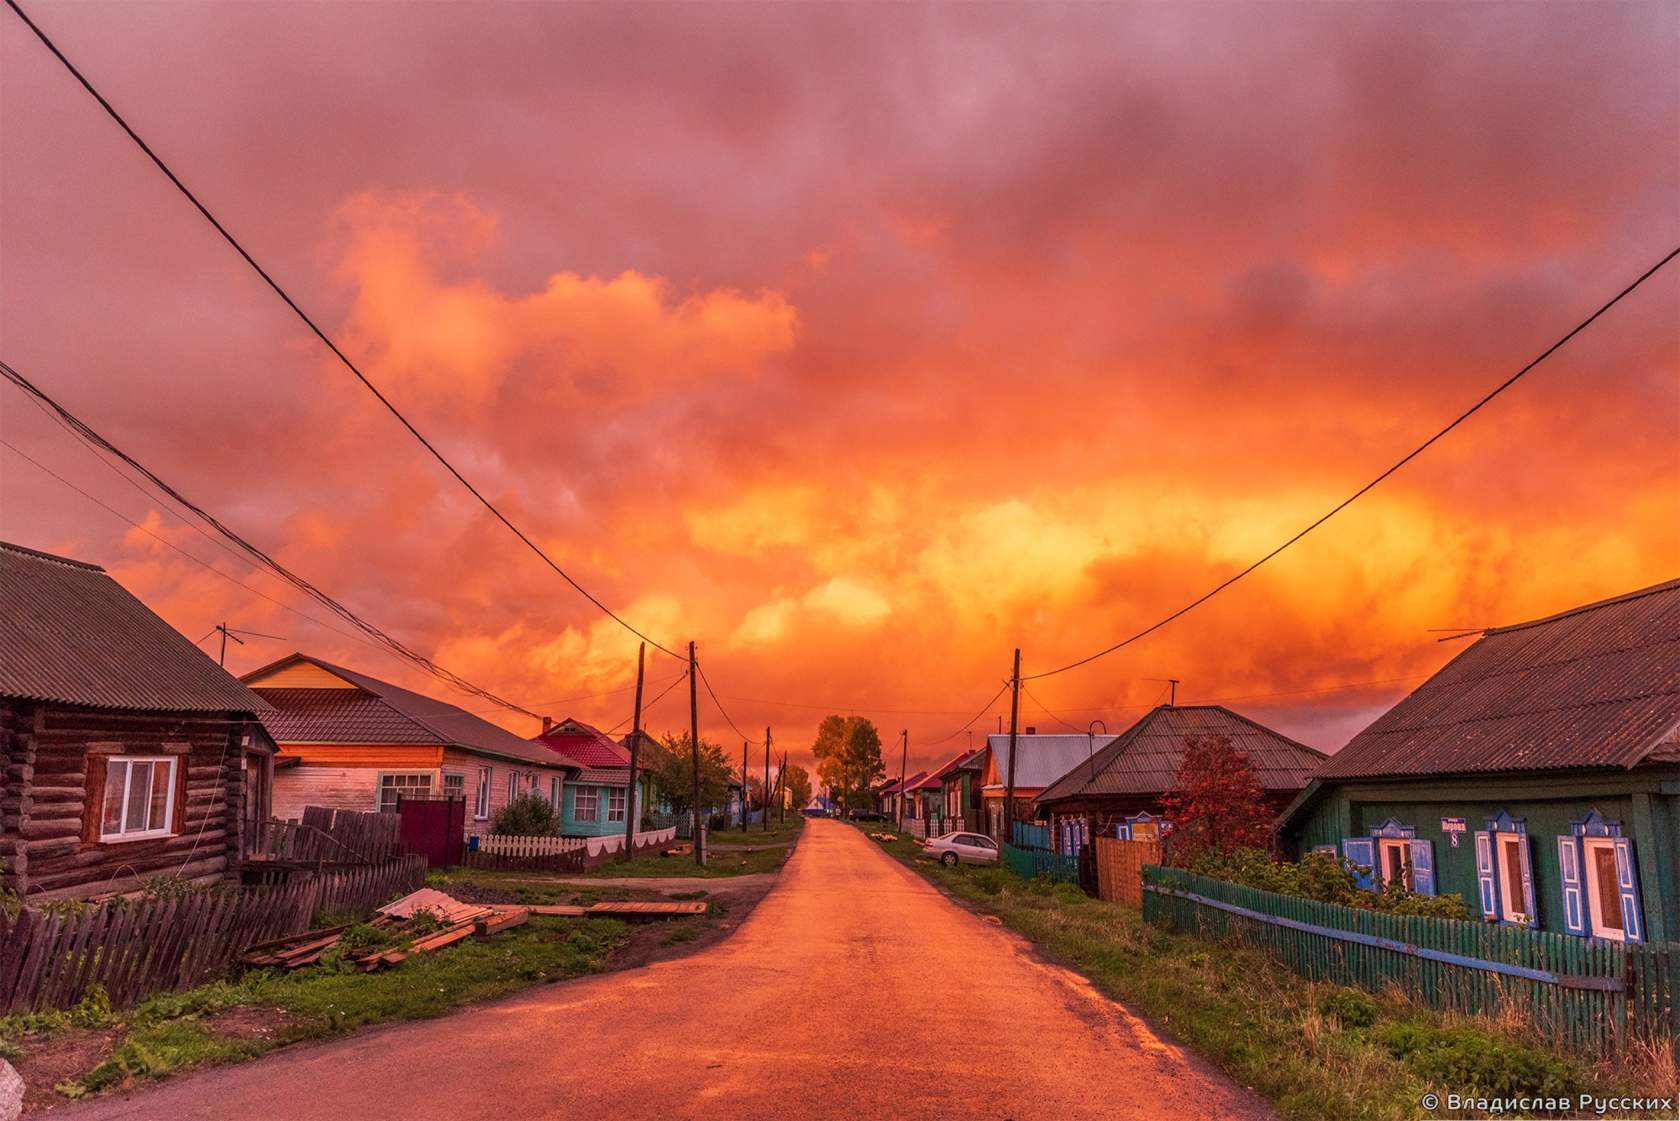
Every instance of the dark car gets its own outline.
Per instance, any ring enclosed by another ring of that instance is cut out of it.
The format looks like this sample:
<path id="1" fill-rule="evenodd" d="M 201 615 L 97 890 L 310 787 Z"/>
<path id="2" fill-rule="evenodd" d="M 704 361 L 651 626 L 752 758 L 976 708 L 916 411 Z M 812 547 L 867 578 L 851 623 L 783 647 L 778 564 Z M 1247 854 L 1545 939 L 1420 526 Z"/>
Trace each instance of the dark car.
<path id="1" fill-rule="evenodd" d="M 887 815 L 876 811 L 863 809 L 855 809 L 848 812 L 849 819 L 855 821 L 882 822 L 890 820 Z"/>
<path id="2" fill-rule="evenodd" d="M 826 816 L 825 811 L 819 807 L 808 807 L 801 811 L 802 815 L 808 818 L 820 818 Z"/>

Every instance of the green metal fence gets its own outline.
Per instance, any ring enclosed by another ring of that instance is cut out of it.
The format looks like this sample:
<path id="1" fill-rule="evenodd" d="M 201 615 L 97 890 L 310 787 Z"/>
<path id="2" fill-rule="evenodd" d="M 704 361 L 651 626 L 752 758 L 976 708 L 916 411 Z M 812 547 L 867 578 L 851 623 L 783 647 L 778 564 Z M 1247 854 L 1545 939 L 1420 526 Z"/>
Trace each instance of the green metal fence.
<path id="1" fill-rule="evenodd" d="M 1025 878 L 1031 878 L 1042 875 L 1058 880 L 1077 884 L 1079 880 L 1078 859 L 1044 849 L 1024 849 L 1005 842 L 1001 850 L 1004 864 L 1017 874 Z"/>
<path id="2" fill-rule="evenodd" d="M 1676 1000 L 1680 992 L 1680 944 L 1632 945 L 1493 924 L 1373 912 L 1272 893 L 1152 864 L 1143 868 L 1143 914 L 1146 922 L 1263 948 L 1303 977 L 1378 990 L 1393 984 L 1413 998 L 1437 1008 L 1475 1014 L 1499 1014 L 1514 1007 L 1534 1029 L 1575 1050 L 1596 1056 L 1616 1055 L 1635 1041 L 1660 1042 L 1680 1053 Z"/>

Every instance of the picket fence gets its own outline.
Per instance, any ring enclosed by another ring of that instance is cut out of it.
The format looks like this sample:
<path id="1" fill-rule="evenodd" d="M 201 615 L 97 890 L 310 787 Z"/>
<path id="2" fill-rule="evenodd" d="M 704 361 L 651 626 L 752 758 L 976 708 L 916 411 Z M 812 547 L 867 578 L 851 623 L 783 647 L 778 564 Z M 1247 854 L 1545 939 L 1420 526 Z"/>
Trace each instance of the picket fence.
<path id="1" fill-rule="evenodd" d="M 1485 923 L 1379 913 L 1268 892 L 1153 864 L 1143 869 L 1143 916 L 1152 924 L 1262 948 L 1302 976 L 1377 991 L 1393 984 L 1410 997 L 1438 1009 L 1497 1016 L 1514 1010 L 1536 1031 L 1571 1049 L 1599 1058 L 1621 1054 L 1638 1041 L 1680 1050 L 1676 1002 L 1680 997 L 1680 944 L 1633 945 Z"/>
<path id="2" fill-rule="evenodd" d="M 488 870 L 537 871 L 580 873 L 602 865 L 624 849 L 625 838 L 622 833 L 608 836 L 587 838 L 566 838 L 550 836 L 486 835 L 477 837 L 476 848 L 470 845 L 462 857 L 465 867 Z M 674 826 L 636 833 L 633 855 L 650 853 L 668 847 L 678 836 Z"/>
<path id="3" fill-rule="evenodd" d="M 411 854 L 385 863 L 294 875 L 284 886 L 239 887 L 230 885 L 155 898 L 120 899 L 82 908 L 23 909 L 13 918 L 0 917 L 0 1012 L 42 1011 L 74 1007 L 92 984 L 102 985 L 114 1006 L 123 1007 L 158 992 L 189 988 L 224 975 L 245 947 L 308 930 L 316 914 L 364 917 L 395 896 L 424 886 L 426 858 Z"/>

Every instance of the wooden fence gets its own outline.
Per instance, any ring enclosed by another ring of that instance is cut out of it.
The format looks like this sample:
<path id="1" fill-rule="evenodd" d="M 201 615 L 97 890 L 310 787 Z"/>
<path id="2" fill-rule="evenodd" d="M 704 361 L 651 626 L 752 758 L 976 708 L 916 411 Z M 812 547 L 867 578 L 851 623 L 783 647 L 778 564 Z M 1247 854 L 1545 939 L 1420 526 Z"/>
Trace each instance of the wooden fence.
<path id="1" fill-rule="evenodd" d="M 1680 944 L 1634 945 L 1485 923 L 1380 913 L 1276 894 L 1154 865 L 1143 870 L 1143 915 L 1150 923 L 1263 948 L 1304 977 L 1378 990 L 1394 984 L 1412 998 L 1442 1010 L 1495 1016 L 1514 1009 L 1538 1032 L 1570 1048 L 1593 1056 L 1612 1056 L 1641 1040 L 1680 1050 L 1676 1002 L 1680 995 Z"/>
<path id="2" fill-rule="evenodd" d="M 515 857 L 555 855 L 586 848 L 586 839 L 554 836 L 489 834 L 478 837 L 477 850 L 482 853 Z"/>
<path id="3" fill-rule="evenodd" d="M 1098 897 L 1106 901 L 1125 903 L 1135 907 L 1142 907 L 1142 868 L 1146 865 L 1160 864 L 1162 854 L 1159 841 L 1129 841 L 1106 837 L 1098 837 L 1093 840 L 1094 846 Z"/>
<path id="4" fill-rule="evenodd" d="M 224 975 L 246 946 L 307 930 L 317 913 L 364 916 L 393 897 L 423 886 L 426 870 L 424 856 L 413 855 L 386 862 L 318 873 L 303 872 L 283 886 L 222 887 L 151 899 L 118 899 L 78 911 L 24 909 L 12 920 L 0 915 L 0 1013 L 72 1008 L 93 983 L 103 986 L 115 1007 L 124 1007 L 154 993 L 189 988 Z"/>
<path id="5" fill-rule="evenodd" d="M 1045 876 L 1056 880 L 1078 884 L 1079 880 L 1078 858 L 1045 849 L 1022 848 L 1006 843 L 1001 846 L 1003 863 L 1017 874 L 1025 878 Z"/>
<path id="6" fill-rule="evenodd" d="M 608 836 L 588 838 L 566 838 L 550 836 L 486 835 L 476 838 L 476 847 L 469 847 L 463 855 L 463 865 L 470 868 L 516 871 L 544 871 L 575 874 L 603 866 L 616 858 L 623 848 L 625 838 L 622 833 Z M 635 834 L 632 856 L 648 855 L 670 846 L 678 837 L 674 826 Z"/>

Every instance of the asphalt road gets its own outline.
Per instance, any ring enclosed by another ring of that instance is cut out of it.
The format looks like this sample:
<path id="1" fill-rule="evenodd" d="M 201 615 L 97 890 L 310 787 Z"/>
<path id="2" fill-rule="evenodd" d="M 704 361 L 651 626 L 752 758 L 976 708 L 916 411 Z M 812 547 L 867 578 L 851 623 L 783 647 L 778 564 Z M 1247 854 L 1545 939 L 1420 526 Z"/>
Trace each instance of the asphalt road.
<path id="1" fill-rule="evenodd" d="M 255 1062 L 190 1076 L 124 1097 L 54 1112 L 75 1119 L 231 1118 L 318 1121 L 371 1118 L 516 1121 L 527 1118 L 645 1119 L 980 1118 L 1024 1120 L 1271 1118 L 1267 1105 L 1165 1040 L 1076 975 L 1038 959 L 1025 941 L 962 910 L 847 825 L 813 820 L 775 888 L 731 938 L 691 957 L 548 987 L 444 1018 L 369 1031 L 344 1040 L 282 1051 Z"/>

